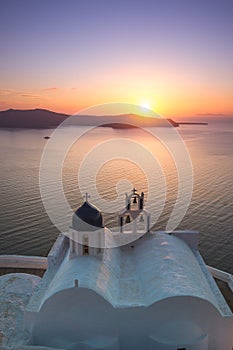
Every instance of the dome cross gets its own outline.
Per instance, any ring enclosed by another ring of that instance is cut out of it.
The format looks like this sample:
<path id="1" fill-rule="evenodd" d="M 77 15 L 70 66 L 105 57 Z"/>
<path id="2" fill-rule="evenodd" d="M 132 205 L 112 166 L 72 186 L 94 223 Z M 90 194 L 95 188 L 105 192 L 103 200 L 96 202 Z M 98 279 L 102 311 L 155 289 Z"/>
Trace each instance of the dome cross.
<path id="1" fill-rule="evenodd" d="M 86 192 L 84 196 L 83 197 L 86 202 L 88 202 L 88 198 L 90 198 L 90 195 Z"/>

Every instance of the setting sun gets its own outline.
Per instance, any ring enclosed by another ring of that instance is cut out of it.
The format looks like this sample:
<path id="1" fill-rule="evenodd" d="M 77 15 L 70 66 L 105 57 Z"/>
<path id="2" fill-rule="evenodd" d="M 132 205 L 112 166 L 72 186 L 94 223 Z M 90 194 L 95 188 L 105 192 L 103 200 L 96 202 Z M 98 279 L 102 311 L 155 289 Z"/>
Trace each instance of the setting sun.
<path id="1" fill-rule="evenodd" d="M 148 102 L 144 102 L 140 104 L 141 107 L 147 109 L 151 109 L 151 107 L 149 103 Z"/>

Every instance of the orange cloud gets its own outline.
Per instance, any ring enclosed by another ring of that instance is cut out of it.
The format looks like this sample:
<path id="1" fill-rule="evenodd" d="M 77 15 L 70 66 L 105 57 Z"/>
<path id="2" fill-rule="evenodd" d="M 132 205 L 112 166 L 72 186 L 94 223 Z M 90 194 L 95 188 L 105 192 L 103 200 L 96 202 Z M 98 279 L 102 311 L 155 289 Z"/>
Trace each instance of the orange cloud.
<path id="1" fill-rule="evenodd" d="M 8 95 L 20 93 L 16 90 L 10 89 L 0 89 L 0 95 Z"/>
<path id="2" fill-rule="evenodd" d="M 56 91 L 60 89 L 56 87 L 51 87 L 47 88 L 41 89 L 41 91 Z"/>
<path id="3" fill-rule="evenodd" d="M 29 98 L 40 98 L 41 96 L 40 95 L 28 94 L 22 94 L 19 96 Z"/>

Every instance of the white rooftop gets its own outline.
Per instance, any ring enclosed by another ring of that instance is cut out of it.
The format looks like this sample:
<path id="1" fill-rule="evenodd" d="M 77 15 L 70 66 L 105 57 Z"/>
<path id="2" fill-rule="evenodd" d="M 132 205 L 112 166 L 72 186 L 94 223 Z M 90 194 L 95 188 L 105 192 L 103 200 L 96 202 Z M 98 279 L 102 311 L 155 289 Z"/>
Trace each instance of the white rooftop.
<path id="1" fill-rule="evenodd" d="M 69 250 L 67 250 L 66 256 L 57 269 L 53 274 L 53 279 L 48 276 L 44 280 L 44 284 L 38 294 L 32 301 L 32 306 L 39 310 L 47 299 L 60 291 L 74 287 L 76 279 L 78 282 L 78 286 L 82 288 L 88 288 L 99 294 L 115 308 L 122 308 L 138 306 L 145 307 L 150 305 L 158 301 L 171 297 L 182 296 L 190 296 L 203 299 L 211 303 L 223 314 L 232 314 L 209 273 L 198 251 L 189 247 L 183 240 L 171 235 L 160 232 L 155 234 L 148 234 L 130 245 L 117 248 L 106 249 L 102 258 L 98 258 L 93 256 L 80 256 L 73 259 L 69 260 Z"/>

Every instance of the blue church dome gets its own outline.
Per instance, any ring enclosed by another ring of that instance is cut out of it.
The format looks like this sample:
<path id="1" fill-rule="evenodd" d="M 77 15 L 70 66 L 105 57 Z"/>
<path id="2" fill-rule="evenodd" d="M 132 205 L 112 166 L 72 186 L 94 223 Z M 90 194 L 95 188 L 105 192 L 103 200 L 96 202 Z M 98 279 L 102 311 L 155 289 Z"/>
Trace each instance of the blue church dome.
<path id="1" fill-rule="evenodd" d="M 81 231 L 94 231 L 103 228 L 103 218 L 101 213 L 99 209 L 87 201 L 85 201 L 82 206 L 77 209 L 73 216 L 72 222 L 72 226 L 74 230 Z"/>

